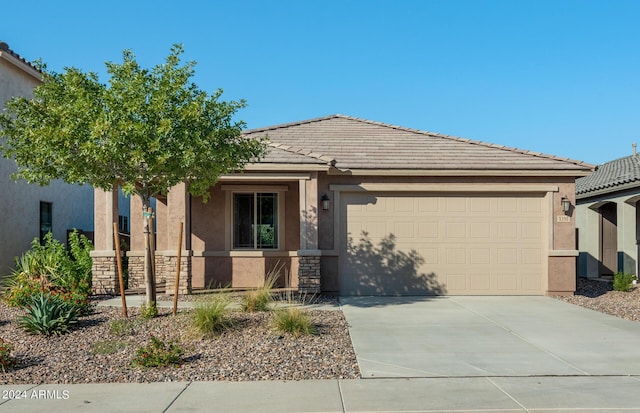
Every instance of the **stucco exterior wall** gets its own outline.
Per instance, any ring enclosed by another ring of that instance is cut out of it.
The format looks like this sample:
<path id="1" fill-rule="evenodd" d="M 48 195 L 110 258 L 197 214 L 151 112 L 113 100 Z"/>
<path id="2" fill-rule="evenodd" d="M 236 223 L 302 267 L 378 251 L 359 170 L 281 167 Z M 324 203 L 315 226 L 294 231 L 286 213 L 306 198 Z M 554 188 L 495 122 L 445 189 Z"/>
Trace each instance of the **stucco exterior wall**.
<path id="1" fill-rule="evenodd" d="M 595 278 L 600 276 L 600 218 L 599 207 L 607 203 L 612 203 L 616 204 L 617 220 L 617 237 L 618 259 L 617 270 L 637 275 L 638 248 L 636 239 L 637 235 L 636 203 L 640 190 L 633 189 L 620 192 L 616 192 L 578 200 L 576 208 L 579 253 L 577 274 L 581 277 Z"/>
<path id="2" fill-rule="evenodd" d="M 72 186 L 59 181 L 52 181 L 49 186 L 28 185 L 24 182 L 15 182 L 9 177 L 16 169 L 15 162 L 0 157 L 0 215 L 2 219 L 0 223 L 0 277 L 8 274 L 14 266 L 14 258 L 28 250 L 33 239 L 39 237 L 40 201 L 52 203 L 52 220 L 54 237 L 64 242 L 66 241 L 66 230 L 75 228 L 86 231 L 93 231 L 93 189 L 89 186 Z M 5 102 L 14 96 L 30 97 L 34 88 L 40 82 L 19 67 L 0 57 L 0 108 L 4 107 Z"/>

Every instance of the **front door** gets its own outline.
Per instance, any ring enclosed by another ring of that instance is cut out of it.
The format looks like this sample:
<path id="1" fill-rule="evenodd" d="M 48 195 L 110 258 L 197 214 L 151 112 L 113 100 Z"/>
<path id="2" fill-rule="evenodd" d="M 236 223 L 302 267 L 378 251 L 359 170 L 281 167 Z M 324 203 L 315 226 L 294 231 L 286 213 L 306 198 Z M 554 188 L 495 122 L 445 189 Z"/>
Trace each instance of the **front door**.
<path id="1" fill-rule="evenodd" d="M 614 203 L 608 203 L 600 207 L 601 220 L 600 247 L 600 258 L 601 265 L 600 274 L 604 276 L 610 276 L 616 273 L 618 268 L 617 228 L 617 205 Z"/>

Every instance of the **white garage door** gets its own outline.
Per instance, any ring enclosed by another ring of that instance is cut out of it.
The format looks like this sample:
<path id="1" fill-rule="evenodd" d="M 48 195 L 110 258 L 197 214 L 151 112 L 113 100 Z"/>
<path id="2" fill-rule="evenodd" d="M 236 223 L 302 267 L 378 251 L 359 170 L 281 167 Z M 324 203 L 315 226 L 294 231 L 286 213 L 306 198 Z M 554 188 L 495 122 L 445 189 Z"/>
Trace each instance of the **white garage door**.
<path id="1" fill-rule="evenodd" d="M 546 289 L 545 240 L 543 195 L 442 195 L 357 192 L 342 194 L 341 210 L 342 224 L 342 246 L 340 266 L 340 287 L 342 295 L 429 295 L 436 294 L 459 295 L 542 295 Z"/>

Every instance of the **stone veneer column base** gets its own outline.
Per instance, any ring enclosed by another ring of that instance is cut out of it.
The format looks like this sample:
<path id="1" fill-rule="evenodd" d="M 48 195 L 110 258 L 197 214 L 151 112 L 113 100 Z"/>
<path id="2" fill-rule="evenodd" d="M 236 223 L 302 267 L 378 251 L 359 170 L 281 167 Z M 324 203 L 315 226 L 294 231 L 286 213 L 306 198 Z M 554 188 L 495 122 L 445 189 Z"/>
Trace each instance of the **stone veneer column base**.
<path id="1" fill-rule="evenodd" d="M 144 275 L 144 255 L 134 255 L 129 253 L 127 254 L 128 258 L 128 289 L 139 288 L 145 288 Z"/>
<path id="2" fill-rule="evenodd" d="M 157 284 L 165 284 L 165 294 L 173 294 L 176 269 L 177 253 L 169 252 L 169 253 L 157 251 L 155 259 L 156 267 L 155 280 Z M 128 265 L 129 273 L 128 288 L 145 288 L 144 271 L 144 252 L 134 252 L 128 254 Z M 191 251 L 185 251 L 181 257 L 181 272 L 179 294 L 188 294 L 192 292 L 191 269 Z"/>
<path id="3" fill-rule="evenodd" d="M 320 273 L 320 255 L 299 255 L 298 260 L 298 291 L 302 293 L 313 294 L 318 294 L 321 292 Z"/>
<path id="4" fill-rule="evenodd" d="M 92 263 L 92 293 L 96 295 L 115 295 L 119 294 L 119 281 L 115 251 L 91 251 Z"/>
<path id="5" fill-rule="evenodd" d="M 166 294 L 173 295 L 174 293 L 176 272 L 177 256 L 172 253 L 170 254 L 156 255 L 156 278 L 159 280 L 165 280 Z M 190 294 L 192 291 L 192 284 L 191 261 L 190 251 L 182 252 L 180 263 L 180 276 L 178 294 Z"/>

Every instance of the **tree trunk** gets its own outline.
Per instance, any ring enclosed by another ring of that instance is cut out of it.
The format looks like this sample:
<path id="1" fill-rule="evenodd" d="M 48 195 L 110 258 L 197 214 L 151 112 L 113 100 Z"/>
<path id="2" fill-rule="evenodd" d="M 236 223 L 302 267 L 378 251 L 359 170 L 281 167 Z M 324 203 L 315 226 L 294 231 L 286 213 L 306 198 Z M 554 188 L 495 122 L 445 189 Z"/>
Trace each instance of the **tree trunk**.
<path id="1" fill-rule="evenodd" d="M 142 198 L 144 242 L 145 251 L 144 256 L 144 269 L 146 293 L 146 305 L 148 309 L 155 305 L 156 299 L 155 276 L 153 270 L 152 259 L 153 255 L 151 249 L 150 239 L 152 228 L 150 228 L 150 219 L 151 215 L 150 206 L 150 196 L 147 194 L 143 194 Z"/>

